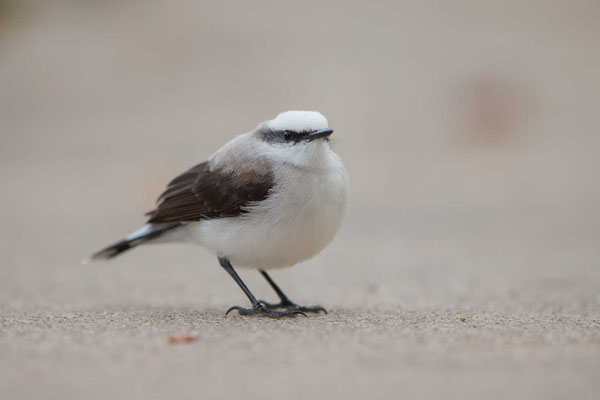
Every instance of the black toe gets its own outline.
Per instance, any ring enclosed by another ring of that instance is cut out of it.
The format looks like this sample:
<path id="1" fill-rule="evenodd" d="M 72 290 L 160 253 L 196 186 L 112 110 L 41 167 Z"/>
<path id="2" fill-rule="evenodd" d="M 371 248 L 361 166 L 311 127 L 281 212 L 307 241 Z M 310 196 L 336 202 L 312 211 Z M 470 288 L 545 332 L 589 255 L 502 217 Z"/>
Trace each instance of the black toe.
<path id="1" fill-rule="evenodd" d="M 250 309 L 243 308 L 239 306 L 234 306 L 228 309 L 225 315 L 228 315 L 232 310 L 237 310 L 240 315 L 256 315 L 271 318 L 278 319 L 282 317 L 293 317 L 297 315 L 302 315 L 306 317 L 308 316 L 300 310 L 288 309 L 284 311 L 277 311 L 260 304 Z"/>
<path id="2" fill-rule="evenodd" d="M 328 312 L 324 307 L 320 306 L 301 306 L 294 303 L 290 301 L 282 301 L 279 303 L 269 303 L 263 300 L 260 300 L 259 303 L 264 306 L 272 310 L 281 309 L 283 308 L 289 311 L 296 311 L 316 313 L 323 311 L 326 315 Z"/>

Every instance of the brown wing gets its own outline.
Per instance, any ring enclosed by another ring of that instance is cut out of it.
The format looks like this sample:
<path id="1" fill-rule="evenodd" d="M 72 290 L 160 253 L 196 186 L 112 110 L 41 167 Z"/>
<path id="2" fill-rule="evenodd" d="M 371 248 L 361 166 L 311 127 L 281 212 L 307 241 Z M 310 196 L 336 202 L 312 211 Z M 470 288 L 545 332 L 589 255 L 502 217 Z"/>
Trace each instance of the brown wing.
<path id="1" fill-rule="evenodd" d="M 207 161 L 194 167 L 172 180 L 163 194 L 159 197 L 157 209 L 149 213 L 151 223 L 198 221 L 198 220 L 236 216 L 244 212 L 244 207 L 253 202 L 264 200 L 268 195 L 273 183 L 272 175 L 268 172 L 258 172 L 245 170 L 230 172 L 219 170 L 211 171 Z"/>

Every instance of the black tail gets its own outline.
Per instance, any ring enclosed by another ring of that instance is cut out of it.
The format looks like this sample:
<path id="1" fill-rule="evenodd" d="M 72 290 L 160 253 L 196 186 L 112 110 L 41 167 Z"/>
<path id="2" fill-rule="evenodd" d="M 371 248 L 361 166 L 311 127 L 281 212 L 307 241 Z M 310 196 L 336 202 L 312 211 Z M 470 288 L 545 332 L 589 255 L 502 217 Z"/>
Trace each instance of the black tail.
<path id="1" fill-rule="evenodd" d="M 180 226 L 180 223 L 170 223 L 166 224 L 149 224 L 146 232 L 132 238 L 128 239 L 127 238 L 113 244 L 99 251 L 92 255 L 91 260 L 107 260 L 113 258 L 130 249 L 157 238 L 166 232 L 171 230 Z"/>
<path id="2" fill-rule="evenodd" d="M 140 240 L 132 241 L 124 239 L 109 246 L 99 251 L 92 255 L 91 260 L 97 260 L 110 259 L 142 243 Z"/>

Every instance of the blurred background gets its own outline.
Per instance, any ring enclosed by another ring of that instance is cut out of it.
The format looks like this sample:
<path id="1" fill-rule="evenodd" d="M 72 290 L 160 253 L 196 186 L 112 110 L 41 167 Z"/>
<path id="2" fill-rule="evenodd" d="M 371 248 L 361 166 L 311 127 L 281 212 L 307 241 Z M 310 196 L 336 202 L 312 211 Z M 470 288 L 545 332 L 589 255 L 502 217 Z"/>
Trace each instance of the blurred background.
<path id="1" fill-rule="evenodd" d="M 320 110 L 335 130 L 333 145 L 347 165 L 352 186 L 348 217 L 336 241 L 317 258 L 273 275 L 297 302 L 320 303 L 333 310 L 473 310 L 508 313 L 569 313 L 590 318 L 600 318 L 600 216 L 599 149 L 600 63 L 600 4 L 596 1 L 337 1 L 268 2 L 0 0 L 0 204 L 0 311 L 21 312 L 167 307 L 220 311 L 246 300 L 206 250 L 181 245 L 155 246 L 132 252 L 108 264 L 80 266 L 80 260 L 138 227 L 169 179 L 207 157 L 229 139 L 288 109 Z M 243 279 L 263 297 L 273 297 L 257 273 L 242 272 Z"/>

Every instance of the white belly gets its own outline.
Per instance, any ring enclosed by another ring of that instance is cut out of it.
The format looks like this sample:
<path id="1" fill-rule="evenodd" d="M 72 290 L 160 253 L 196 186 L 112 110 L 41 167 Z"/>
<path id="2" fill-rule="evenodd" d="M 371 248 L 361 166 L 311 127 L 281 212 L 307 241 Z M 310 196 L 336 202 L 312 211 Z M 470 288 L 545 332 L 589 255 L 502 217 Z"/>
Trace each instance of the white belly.
<path id="1" fill-rule="evenodd" d="M 207 247 L 221 257 L 228 257 L 234 267 L 246 267 L 264 269 L 270 269 L 291 266 L 312 257 L 325 248 L 333 239 L 342 223 L 347 203 L 348 182 L 344 167 L 336 156 L 336 163 L 329 169 L 311 170 L 288 167 L 278 171 L 277 184 L 268 199 L 250 208 L 249 212 L 238 217 L 202 221 L 186 226 L 188 241 Z"/>

